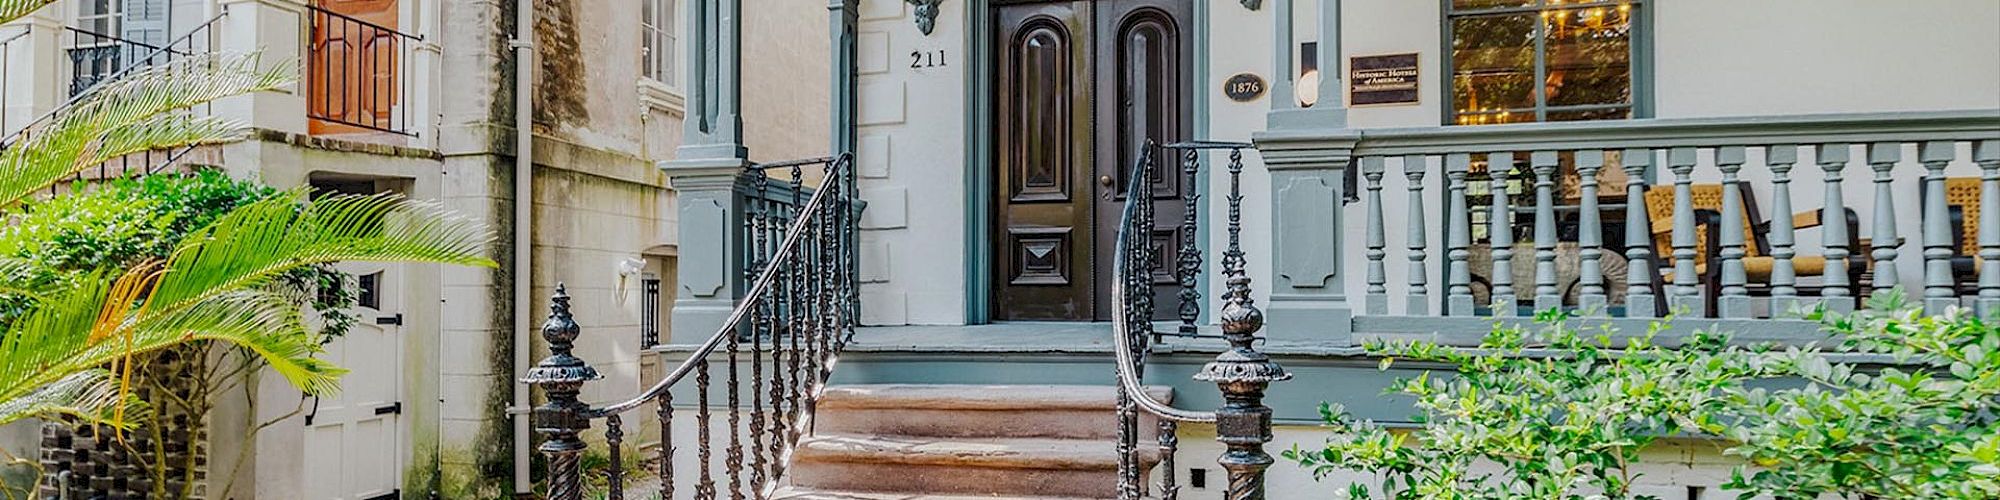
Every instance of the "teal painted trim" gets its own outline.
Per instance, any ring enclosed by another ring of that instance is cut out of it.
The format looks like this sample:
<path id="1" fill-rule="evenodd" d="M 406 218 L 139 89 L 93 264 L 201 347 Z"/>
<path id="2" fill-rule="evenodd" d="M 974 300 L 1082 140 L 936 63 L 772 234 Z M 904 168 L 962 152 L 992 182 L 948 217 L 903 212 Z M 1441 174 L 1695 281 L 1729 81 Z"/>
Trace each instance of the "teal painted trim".
<path id="1" fill-rule="evenodd" d="M 985 324 L 990 322 L 992 279 L 991 217 L 992 181 L 989 175 L 992 163 L 991 45 L 986 42 L 990 28 L 989 0 L 966 0 L 965 4 L 966 50 L 969 55 L 964 101 L 968 107 L 965 116 L 965 182 L 965 222 L 964 226 L 966 299 L 965 320 L 966 324 Z"/>
<path id="2" fill-rule="evenodd" d="M 1193 104 L 1194 136 L 1201 140 L 1212 140 L 1213 75 L 1211 75 L 1210 38 L 1210 2 L 1197 0 L 1194 4 L 1193 19 L 1193 50 L 1194 81 L 1190 88 L 1196 93 Z M 1193 188 L 1203 202 L 1197 226 L 1196 240 L 1205 248 L 1214 248 L 1209 239 L 1214 221 L 1225 220 L 1215 216 L 1210 178 L 1217 172 L 1217 158 L 1227 158 L 1214 152 L 1203 152 L 1202 163 L 1208 169 L 1199 176 Z M 1212 279 L 1219 271 L 1219 253 L 1210 251 L 1205 254 L 1204 268 L 1197 278 L 1197 288 L 1203 292 L 1204 299 L 1209 299 Z M 1198 322 L 1206 325 L 1212 321 L 1214 310 L 1220 307 L 1220 300 L 1205 300 Z"/>
<path id="3" fill-rule="evenodd" d="M 1655 118 L 1655 108 L 1654 49 L 1656 45 L 1653 19 L 1657 2 L 1642 2 L 1636 10 L 1638 18 L 1632 21 L 1635 25 L 1633 45 L 1633 60 L 1637 62 L 1632 69 L 1631 76 L 1634 89 L 1632 117 L 1637 118 Z"/>

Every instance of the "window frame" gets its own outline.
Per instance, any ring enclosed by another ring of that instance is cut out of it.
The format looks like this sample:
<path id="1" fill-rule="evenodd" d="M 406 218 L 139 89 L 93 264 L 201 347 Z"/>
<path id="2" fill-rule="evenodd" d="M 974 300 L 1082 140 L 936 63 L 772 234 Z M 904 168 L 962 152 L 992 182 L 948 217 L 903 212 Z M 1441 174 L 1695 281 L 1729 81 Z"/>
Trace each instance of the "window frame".
<path id="1" fill-rule="evenodd" d="M 1533 6 L 1493 7 L 1460 10 L 1454 7 L 1454 0 L 1440 0 L 1440 83 L 1438 92 L 1440 97 L 1440 123 L 1444 126 L 1479 126 L 1474 124 L 1462 125 L 1457 123 L 1455 84 L 1456 74 L 1452 46 L 1454 40 L 1453 23 L 1459 18 L 1522 13 L 1539 13 L 1550 10 L 1631 5 L 1629 70 L 1631 91 L 1630 117 L 1625 120 L 1653 118 L 1653 7 L 1659 0 L 1576 0 L 1553 6 L 1549 0 L 1534 0 Z M 1580 105 L 1558 106 L 1552 110 L 1543 91 L 1546 84 L 1546 47 L 1542 24 L 1538 22 L 1536 26 L 1536 49 L 1534 54 L 1535 86 L 1535 120 L 1527 123 L 1546 123 L 1549 112 L 1580 111 L 1620 107 L 1616 105 Z"/>
<path id="2" fill-rule="evenodd" d="M 681 88 L 680 59 L 675 49 L 679 47 L 680 21 L 682 17 L 678 11 L 685 2 L 681 0 L 642 0 L 642 6 L 651 5 L 652 16 L 645 16 L 643 10 L 640 17 L 641 41 L 641 78 L 673 89 Z M 666 50 L 659 50 L 663 43 L 668 46 Z"/>

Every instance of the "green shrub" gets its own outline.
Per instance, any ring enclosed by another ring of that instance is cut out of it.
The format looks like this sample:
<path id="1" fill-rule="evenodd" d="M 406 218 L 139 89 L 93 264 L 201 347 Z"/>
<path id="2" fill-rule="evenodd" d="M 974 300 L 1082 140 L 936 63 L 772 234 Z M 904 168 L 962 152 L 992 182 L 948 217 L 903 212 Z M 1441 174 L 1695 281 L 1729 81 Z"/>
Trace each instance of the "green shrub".
<path id="1" fill-rule="evenodd" d="M 1418 429 L 1398 430 L 1354 418 L 1337 405 L 1323 405 L 1321 412 L 1334 434 L 1321 449 L 1293 449 L 1282 454 L 1322 478 L 1344 470 L 1382 477 L 1381 484 L 1353 483 L 1344 487 L 1349 497 L 1413 499 L 1586 498 L 1645 498 L 1632 493 L 1640 451 L 1662 438 L 1681 436 L 1721 441 L 1727 454 L 1745 459 L 1725 486 L 1747 497 L 1812 498 L 1825 494 L 1877 498 L 1995 498 L 2000 489 L 2000 372 L 2000 330 L 1963 310 L 1927 317 L 1906 305 L 1900 292 L 1885 292 L 1869 302 L 1870 310 L 1838 317 L 1816 313 L 1831 341 L 1787 348 L 1730 345 L 1725 335 L 1694 331 L 1680 346 L 1661 346 L 1664 322 L 1628 339 L 1609 329 L 1576 330 L 1562 312 L 1542 313 L 1537 330 L 1497 326 L 1476 349 L 1460 349 L 1424 342 L 1368 345 L 1386 370 L 1393 363 L 1415 361 L 1442 365 L 1441 372 L 1398 381 L 1388 392 L 1415 397 Z"/>

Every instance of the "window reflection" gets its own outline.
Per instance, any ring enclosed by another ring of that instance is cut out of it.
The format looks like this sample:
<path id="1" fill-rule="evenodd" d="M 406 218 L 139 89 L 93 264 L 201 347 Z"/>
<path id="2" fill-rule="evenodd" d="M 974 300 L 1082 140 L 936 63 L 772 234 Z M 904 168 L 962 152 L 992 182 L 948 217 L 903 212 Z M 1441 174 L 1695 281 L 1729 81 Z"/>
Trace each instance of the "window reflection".
<path id="1" fill-rule="evenodd" d="M 1632 117 L 1633 93 L 1634 3 L 1626 2 L 1572 0 L 1453 0 L 1448 22 L 1452 73 L 1452 124 L 1468 125 L 1547 121 L 1622 119 Z"/>

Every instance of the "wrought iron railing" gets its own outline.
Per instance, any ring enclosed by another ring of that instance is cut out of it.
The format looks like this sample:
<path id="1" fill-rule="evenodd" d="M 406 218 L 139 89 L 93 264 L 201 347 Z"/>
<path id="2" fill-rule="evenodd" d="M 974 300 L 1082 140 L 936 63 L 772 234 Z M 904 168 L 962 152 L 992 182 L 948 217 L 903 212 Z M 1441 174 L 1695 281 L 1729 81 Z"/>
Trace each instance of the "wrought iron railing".
<path id="1" fill-rule="evenodd" d="M 68 88 L 69 97 L 66 101 L 0 138 L 0 149 L 11 147 L 32 136 L 41 128 L 101 88 L 104 83 L 116 80 L 132 73 L 180 59 L 209 52 L 216 44 L 216 26 L 227 14 L 227 9 L 176 38 L 157 44 L 144 43 L 71 27 L 63 28 L 70 39 L 66 49 L 71 63 Z M 68 182 L 50 186 L 51 195 L 57 193 L 66 186 L 74 188 L 95 180 L 154 174 L 167 169 L 197 150 L 198 145 L 164 150 L 151 150 L 125 155 L 98 163 L 95 168 L 80 171 Z M 207 105 L 184 112 L 205 114 L 210 112 Z"/>
<path id="2" fill-rule="evenodd" d="M 412 45 L 422 41 L 423 37 L 308 4 L 309 46 L 306 81 L 308 90 L 308 116 L 316 120 L 375 131 L 406 135 L 418 135 L 412 109 L 407 102 L 412 94 L 410 72 Z"/>
<path id="3" fill-rule="evenodd" d="M 1153 328 L 1153 266 L 1166 265 L 1156 259 L 1151 241 L 1155 223 L 1153 201 L 1154 145 L 1148 142 L 1134 167 L 1120 221 L 1112 292 L 1116 370 L 1118 378 L 1118 419 L 1119 498 L 1136 499 L 1147 494 L 1142 477 L 1148 472 L 1140 451 L 1141 411 L 1158 417 L 1159 497 L 1166 499 L 1178 498 L 1174 470 L 1178 446 L 1177 427 L 1180 423 L 1214 423 L 1218 439 L 1227 449 L 1217 461 L 1228 473 L 1225 499 L 1255 499 L 1264 497 L 1264 471 L 1274 460 L 1262 448 L 1271 438 L 1271 409 L 1262 403 L 1264 389 L 1272 382 L 1290 379 L 1289 373 L 1253 346 L 1262 325 L 1262 314 L 1253 301 L 1240 242 L 1242 150 L 1250 144 L 1218 142 L 1192 142 L 1169 145 L 1166 149 L 1182 154 L 1182 174 L 1193 180 L 1200 174 L 1202 153 L 1227 151 L 1229 180 L 1228 205 L 1228 245 L 1221 260 L 1226 289 L 1217 318 L 1229 347 L 1208 364 L 1194 378 L 1218 384 L 1226 403 L 1213 413 L 1179 409 L 1152 398 L 1143 388 L 1143 368 L 1153 340 L 1162 334 Z M 1192 335 L 1193 320 L 1187 316 L 1186 303 L 1195 299 L 1183 292 L 1179 333 Z M 1177 262 L 1184 291 L 1194 280 L 1186 263 Z M 1190 202 L 1182 224 L 1198 225 L 1197 204 Z M 1181 242 L 1191 248 L 1192 239 Z"/>
<path id="4" fill-rule="evenodd" d="M 566 293 L 558 286 L 551 315 L 542 332 L 552 352 L 522 380 L 541 389 L 547 402 L 533 410 L 534 428 L 545 437 L 538 449 L 547 456 L 547 499 L 576 500 L 584 497 L 585 473 L 580 458 L 588 446 L 580 434 L 602 419 L 608 460 L 603 499 L 620 500 L 626 495 L 623 467 L 624 416 L 643 405 L 655 404 L 661 443 L 656 449 L 660 498 L 673 498 L 678 482 L 693 479 L 696 498 L 715 499 L 721 487 L 730 498 L 766 497 L 783 475 L 790 449 L 807 430 L 815 404 L 839 353 L 853 334 L 858 312 L 855 277 L 858 210 L 851 156 L 755 165 L 746 169 L 739 181 L 760 194 L 744 205 L 746 225 L 738 241 L 751 252 L 748 288 L 721 327 L 689 352 L 687 358 L 639 396 L 595 408 L 578 399 L 584 383 L 599 377 L 595 369 L 572 353 L 579 331 Z M 675 400 L 692 402 L 697 470 L 675 474 L 675 446 Z M 819 170 L 821 184 L 807 197 L 807 169 Z M 790 201 L 766 196 L 776 182 L 789 189 Z M 722 443 L 716 443 L 715 411 L 726 413 Z M 723 381 L 713 380 L 711 364 L 723 363 Z M 717 452 L 725 454 L 718 473 L 713 458 Z"/>
<path id="5" fill-rule="evenodd" d="M 183 37 L 165 44 L 154 44 L 72 27 L 65 27 L 66 51 L 70 64 L 68 96 L 77 96 L 101 83 L 132 69 L 156 66 L 206 50 L 205 38 Z M 208 26 L 204 25 L 198 30 L 206 30 Z"/>

